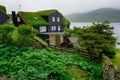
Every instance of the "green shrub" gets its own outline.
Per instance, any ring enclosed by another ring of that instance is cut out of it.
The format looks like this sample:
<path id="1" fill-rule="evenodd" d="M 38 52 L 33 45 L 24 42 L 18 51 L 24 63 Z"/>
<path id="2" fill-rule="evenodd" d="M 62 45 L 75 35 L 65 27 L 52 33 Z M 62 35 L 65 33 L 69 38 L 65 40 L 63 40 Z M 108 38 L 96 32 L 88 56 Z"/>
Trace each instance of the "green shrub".
<path id="1" fill-rule="evenodd" d="M 19 48 L 17 47 L 4 44 L 5 45 L 0 45 L 0 75 L 7 75 L 7 77 L 12 78 L 19 80 L 40 80 L 49 80 L 47 79 L 56 80 L 71 80 L 70 78 L 73 76 L 70 76 L 66 69 L 66 66 L 75 66 L 83 70 L 83 71 L 87 71 L 89 76 L 87 77 L 91 80 L 101 80 L 102 73 L 102 69 L 101 64 L 97 64 L 93 62 L 89 62 L 85 59 L 77 55 L 74 55 L 65 53 L 57 52 L 50 50 L 49 51 L 45 49 L 43 50 L 34 49 L 29 47 L 28 49 L 27 47 Z"/>
<path id="2" fill-rule="evenodd" d="M 31 27 L 31 26 L 26 25 L 22 25 L 20 26 L 19 26 L 17 30 L 18 34 L 18 38 L 17 42 L 19 46 L 24 46 L 31 41 L 31 40 L 37 33 L 38 32 Z"/>
<path id="3" fill-rule="evenodd" d="M 10 44 L 12 40 L 11 39 L 12 33 L 15 29 L 16 28 L 12 25 L 6 24 L 2 25 L 0 25 L 0 40 L 3 44 L 4 43 Z"/>
<path id="4" fill-rule="evenodd" d="M 101 62 L 102 58 L 103 53 L 104 54 L 110 58 L 114 57 L 116 53 L 115 50 L 113 50 L 115 47 L 116 41 L 116 37 L 113 36 L 114 33 L 113 30 L 114 29 L 113 26 L 112 26 L 106 21 L 102 23 L 93 23 L 93 25 L 89 26 L 79 27 L 75 27 L 72 29 L 66 29 L 65 34 L 65 36 L 70 36 L 78 38 L 78 42 L 80 43 L 80 49 L 81 51 L 86 53 L 89 54 L 91 60 L 92 60 L 96 61 Z"/>

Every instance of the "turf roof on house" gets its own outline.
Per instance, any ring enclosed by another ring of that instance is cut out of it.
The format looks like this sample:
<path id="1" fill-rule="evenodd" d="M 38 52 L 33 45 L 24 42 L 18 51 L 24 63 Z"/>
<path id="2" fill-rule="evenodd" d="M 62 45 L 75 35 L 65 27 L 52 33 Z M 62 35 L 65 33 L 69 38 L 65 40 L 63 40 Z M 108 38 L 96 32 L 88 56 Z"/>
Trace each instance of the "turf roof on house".
<path id="1" fill-rule="evenodd" d="M 6 13 L 6 8 L 4 6 L 0 5 L 0 11 L 4 13 Z"/>
<path id="2" fill-rule="evenodd" d="M 27 24 L 32 25 L 49 25 L 49 23 L 41 16 L 47 16 L 55 12 L 59 12 L 56 10 L 43 10 L 45 11 L 31 12 L 19 12 L 18 14 L 24 19 Z M 65 25 L 70 25 L 70 22 L 63 16 L 62 20 L 62 24 Z M 62 15 L 61 12 L 60 14 Z"/>

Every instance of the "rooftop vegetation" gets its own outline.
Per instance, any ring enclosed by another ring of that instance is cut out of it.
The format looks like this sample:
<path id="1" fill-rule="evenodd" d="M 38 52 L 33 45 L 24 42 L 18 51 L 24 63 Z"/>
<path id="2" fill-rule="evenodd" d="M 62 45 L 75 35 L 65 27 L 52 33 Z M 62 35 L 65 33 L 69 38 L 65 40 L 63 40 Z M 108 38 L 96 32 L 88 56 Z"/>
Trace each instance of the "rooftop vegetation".
<path id="1" fill-rule="evenodd" d="M 0 11 L 4 13 L 6 13 L 6 8 L 4 6 L 0 5 Z"/>
<path id="2" fill-rule="evenodd" d="M 20 12 L 18 13 L 22 16 L 20 17 L 23 17 L 27 24 L 32 25 L 49 25 L 49 23 L 41 16 L 47 16 L 55 12 L 59 12 L 58 11 L 53 9 L 54 10 L 46 10 L 35 12 Z M 62 24 L 64 25 L 68 25 L 71 23 L 60 13 L 63 17 L 61 18 L 63 19 Z"/>
<path id="3" fill-rule="evenodd" d="M 23 17 L 27 24 L 32 25 L 48 25 L 48 22 L 37 13 L 31 12 L 20 12 L 18 13 L 22 16 L 20 17 Z"/>

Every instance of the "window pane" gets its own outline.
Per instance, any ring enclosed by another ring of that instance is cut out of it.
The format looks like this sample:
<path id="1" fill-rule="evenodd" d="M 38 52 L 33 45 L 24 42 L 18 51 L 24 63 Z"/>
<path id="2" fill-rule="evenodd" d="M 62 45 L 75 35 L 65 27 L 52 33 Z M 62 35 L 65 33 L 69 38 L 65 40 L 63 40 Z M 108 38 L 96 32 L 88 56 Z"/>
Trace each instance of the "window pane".
<path id="1" fill-rule="evenodd" d="M 40 32 L 46 32 L 46 26 L 42 26 L 38 29 L 40 29 Z"/>
<path id="2" fill-rule="evenodd" d="M 58 26 L 58 31 L 60 31 L 60 26 Z"/>
<path id="3" fill-rule="evenodd" d="M 53 26 L 51 26 L 51 30 L 53 31 Z"/>
<path id="4" fill-rule="evenodd" d="M 60 17 L 57 17 L 57 22 L 60 22 Z"/>
<path id="5" fill-rule="evenodd" d="M 56 30 L 56 26 L 51 26 L 51 30 L 54 31 Z"/>
<path id="6" fill-rule="evenodd" d="M 56 30 L 56 26 L 54 26 L 54 30 Z"/>
<path id="7" fill-rule="evenodd" d="M 20 22 L 20 17 L 17 17 L 17 21 Z"/>
<path id="8" fill-rule="evenodd" d="M 52 17 L 52 21 L 55 22 L 55 17 Z"/>

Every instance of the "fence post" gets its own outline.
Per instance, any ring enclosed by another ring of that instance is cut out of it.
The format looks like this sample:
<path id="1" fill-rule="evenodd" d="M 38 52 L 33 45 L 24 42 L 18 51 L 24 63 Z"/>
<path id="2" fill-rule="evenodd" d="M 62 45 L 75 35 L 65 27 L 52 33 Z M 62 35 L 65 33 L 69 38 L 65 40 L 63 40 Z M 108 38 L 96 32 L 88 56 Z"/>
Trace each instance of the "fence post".
<path id="1" fill-rule="evenodd" d="M 61 49 L 61 53 L 62 51 L 62 47 L 60 47 Z"/>

